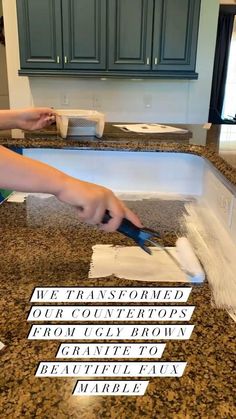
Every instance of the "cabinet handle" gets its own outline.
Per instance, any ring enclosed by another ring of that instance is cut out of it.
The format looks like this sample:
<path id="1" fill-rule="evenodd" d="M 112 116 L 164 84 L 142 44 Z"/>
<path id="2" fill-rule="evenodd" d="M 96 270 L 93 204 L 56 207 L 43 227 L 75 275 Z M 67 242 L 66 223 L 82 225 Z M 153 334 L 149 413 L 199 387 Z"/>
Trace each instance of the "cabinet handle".
<path id="1" fill-rule="evenodd" d="M 58 65 L 60 62 L 60 56 L 59 57 L 58 55 L 56 60 Z"/>
<path id="2" fill-rule="evenodd" d="M 147 58 L 146 63 L 148 66 L 150 64 L 150 60 L 151 59 Z"/>
<path id="3" fill-rule="evenodd" d="M 157 57 L 155 57 L 154 62 L 155 66 L 156 65 L 158 64 L 158 60 Z"/>
<path id="4" fill-rule="evenodd" d="M 66 55 L 64 58 L 64 63 L 67 64 L 68 60 Z"/>

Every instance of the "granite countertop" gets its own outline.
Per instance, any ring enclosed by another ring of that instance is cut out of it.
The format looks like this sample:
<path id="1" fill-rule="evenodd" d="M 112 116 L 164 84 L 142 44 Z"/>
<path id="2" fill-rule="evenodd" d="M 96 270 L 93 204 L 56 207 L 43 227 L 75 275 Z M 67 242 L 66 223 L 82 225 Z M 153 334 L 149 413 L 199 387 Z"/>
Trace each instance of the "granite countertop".
<path id="1" fill-rule="evenodd" d="M 191 339 L 186 341 L 168 341 L 161 361 L 187 361 L 188 365 L 182 378 L 151 378 L 145 395 L 138 397 L 75 397 L 72 393 L 76 380 L 72 378 L 38 378 L 34 376 L 39 361 L 56 361 L 55 356 L 59 345 L 59 341 L 26 340 L 31 325 L 26 321 L 31 305 L 30 300 L 34 287 L 51 286 L 140 286 L 147 287 L 147 282 L 110 278 L 89 280 L 88 275 L 93 245 L 98 244 L 132 245 L 131 241 L 117 233 L 107 234 L 92 227 L 87 227 L 77 221 L 73 209 L 51 197 L 42 199 L 36 196 L 28 196 L 23 203 L 4 202 L 0 208 L 1 232 L 1 260 L 0 283 L 1 295 L 0 338 L 7 346 L 0 354 L 1 365 L 0 380 L 1 391 L 0 404 L 4 417 L 15 418 L 37 418 L 48 419 L 57 418 L 94 419 L 107 418 L 135 419 L 140 417 L 148 419 L 219 418 L 236 418 L 235 399 L 235 323 L 225 310 L 213 308 L 211 294 L 207 281 L 199 286 L 194 286 L 187 304 L 196 306 L 190 323 L 195 325 Z M 201 155 L 209 159 L 232 183 L 236 184 L 236 169 L 219 155 L 219 126 L 205 132 L 205 141 L 199 134 L 197 127 L 195 136 L 194 126 L 188 127 L 192 134 L 187 137 L 154 138 L 120 135 L 107 125 L 103 139 L 61 140 L 55 133 L 25 134 L 25 138 L 14 139 L 6 134 L 2 135 L 0 143 L 6 146 L 22 147 L 89 148 L 188 152 Z M 157 227 L 163 235 L 166 245 L 174 244 L 175 237 L 173 233 L 181 230 L 181 219 L 184 209 L 184 204 L 178 201 L 155 202 L 155 211 L 150 201 L 145 204 L 138 202 L 126 202 L 147 223 L 153 228 Z M 148 286 L 163 286 L 155 281 Z M 154 224 L 158 218 L 158 227 Z"/>

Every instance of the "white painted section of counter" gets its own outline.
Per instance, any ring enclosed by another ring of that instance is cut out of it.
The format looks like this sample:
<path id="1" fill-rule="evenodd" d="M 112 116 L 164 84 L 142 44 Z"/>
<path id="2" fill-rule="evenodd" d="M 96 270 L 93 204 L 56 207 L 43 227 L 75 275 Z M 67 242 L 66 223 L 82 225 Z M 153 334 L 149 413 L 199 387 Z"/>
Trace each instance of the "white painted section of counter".
<path id="1" fill-rule="evenodd" d="M 213 165 L 200 156 L 185 153 L 165 152 L 145 152 L 115 151 L 48 149 L 24 149 L 22 154 L 53 166 L 69 175 L 82 180 L 102 185 L 112 190 L 123 199 L 138 199 L 159 198 L 164 199 L 175 198 L 183 200 L 189 197 L 201 199 L 215 214 L 236 243 L 236 202 L 236 187 L 228 183 L 222 174 L 215 169 Z"/>
<path id="2" fill-rule="evenodd" d="M 152 252 L 152 256 L 146 253 L 140 248 L 137 246 L 127 246 L 97 245 L 93 247 L 93 253 L 90 265 L 89 278 L 99 278 L 114 275 L 119 278 L 123 278 L 133 280 L 149 282 L 182 282 L 189 283 L 190 281 L 187 275 L 179 268 L 165 251 L 159 248 L 150 248 Z M 178 256 L 175 247 L 167 249 L 178 261 Z"/>
<path id="3" fill-rule="evenodd" d="M 197 198 L 185 204 L 186 212 L 185 219 L 186 235 L 205 270 L 212 292 L 216 306 L 226 309 L 234 320 L 236 313 L 236 261 L 235 257 L 236 251 L 236 187 L 228 182 L 226 178 L 209 162 L 202 157 L 183 153 L 111 151 L 78 150 L 26 149 L 23 154 L 54 166 L 84 180 L 102 184 L 118 193 L 133 194 L 142 200 L 147 194 L 153 198 L 157 197 L 178 196 L 180 200 L 187 197 Z M 132 273 L 136 264 L 132 263 Z M 127 265 L 124 270 L 127 272 Z"/>
<path id="4" fill-rule="evenodd" d="M 202 188 L 204 168 L 204 161 L 201 157 L 190 154 L 167 152 L 158 153 L 154 152 L 105 151 L 83 150 L 41 149 L 24 149 L 22 154 L 53 166 L 76 178 L 90 182 L 100 184 L 111 189 L 117 193 L 148 193 L 156 196 L 161 195 L 175 194 L 198 196 L 202 194 Z"/>

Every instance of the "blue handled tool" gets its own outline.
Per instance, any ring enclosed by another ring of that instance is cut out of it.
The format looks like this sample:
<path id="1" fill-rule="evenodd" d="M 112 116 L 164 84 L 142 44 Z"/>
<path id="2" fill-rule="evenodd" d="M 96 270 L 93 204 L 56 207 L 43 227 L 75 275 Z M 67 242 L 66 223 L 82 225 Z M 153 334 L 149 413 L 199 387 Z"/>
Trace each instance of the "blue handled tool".
<path id="1" fill-rule="evenodd" d="M 134 240 L 144 251 L 150 255 L 152 254 L 150 248 L 146 246 L 146 242 L 153 246 L 160 248 L 165 251 L 175 264 L 183 271 L 190 276 L 193 277 L 194 273 L 184 268 L 180 263 L 171 253 L 164 245 L 154 241 L 155 239 L 162 240 L 160 234 L 154 230 L 144 227 L 140 228 L 133 224 L 132 222 L 125 218 L 124 217 L 117 231 L 130 238 Z M 108 210 L 106 210 L 102 222 L 104 224 L 108 223 L 111 218 L 112 218 Z"/>
<path id="2" fill-rule="evenodd" d="M 128 219 L 124 218 L 121 224 L 117 230 L 119 232 L 128 237 L 132 239 L 146 252 L 151 255 L 151 251 L 145 244 L 146 240 L 147 241 L 151 244 L 162 247 L 162 246 L 152 242 L 150 239 L 155 237 L 156 238 L 160 239 L 161 238 L 159 234 L 155 231 L 144 227 L 145 228 L 140 228 L 135 225 L 130 221 Z M 111 218 L 109 211 L 106 211 L 102 221 L 103 224 L 106 224 Z"/>
<path id="3" fill-rule="evenodd" d="M 154 230 L 144 227 L 140 228 L 135 225 L 130 221 L 124 217 L 117 231 L 128 237 L 132 239 L 146 252 L 150 255 L 152 254 L 150 248 L 146 246 L 146 243 L 159 248 L 167 253 L 172 260 L 181 270 L 187 274 L 192 282 L 200 283 L 204 281 L 205 277 L 205 273 L 199 261 L 196 256 L 192 247 L 187 238 L 183 237 L 179 238 L 176 243 L 176 247 L 178 251 L 178 256 L 180 260 L 176 259 L 172 253 L 161 243 L 155 240 L 163 241 L 160 234 Z M 111 218 L 112 218 L 108 210 L 107 210 L 104 215 L 102 223 L 108 223 Z"/>

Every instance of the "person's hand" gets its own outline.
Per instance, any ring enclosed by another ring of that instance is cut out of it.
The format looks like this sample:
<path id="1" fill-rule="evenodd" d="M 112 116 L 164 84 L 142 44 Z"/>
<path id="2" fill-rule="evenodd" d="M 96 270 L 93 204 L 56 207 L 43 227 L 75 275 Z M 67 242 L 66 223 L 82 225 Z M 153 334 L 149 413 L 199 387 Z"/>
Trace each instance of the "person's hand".
<path id="1" fill-rule="evenodd" d="M 108 232 L 115 231 L 120 226 L 121 222 L 124 217 L 128 219 L 140 228 L 141 224 L 139 218 L 118 199 L 110 189 L 94 184 L 82 181 L 67 176 L 59 192 L 55 195 L 59 200 L 70 204 L 77 208 L 79 219 L 83 222 L 94 225 L 99 225 L 101 229 Z M 112 217 L 107 224 L 102 224 L 102 220 L 107 209 Z"/>
<path id="2" fill-rule="evenodd" d="M 41 108 L 31 108 L 19 110 L 16 111 L 16 126 L 20 129 L 32 131 L 34 130 L 38 130 L 48 126 L 55 122 L 55 113 L 52 108 L 43 107 Z"/>

